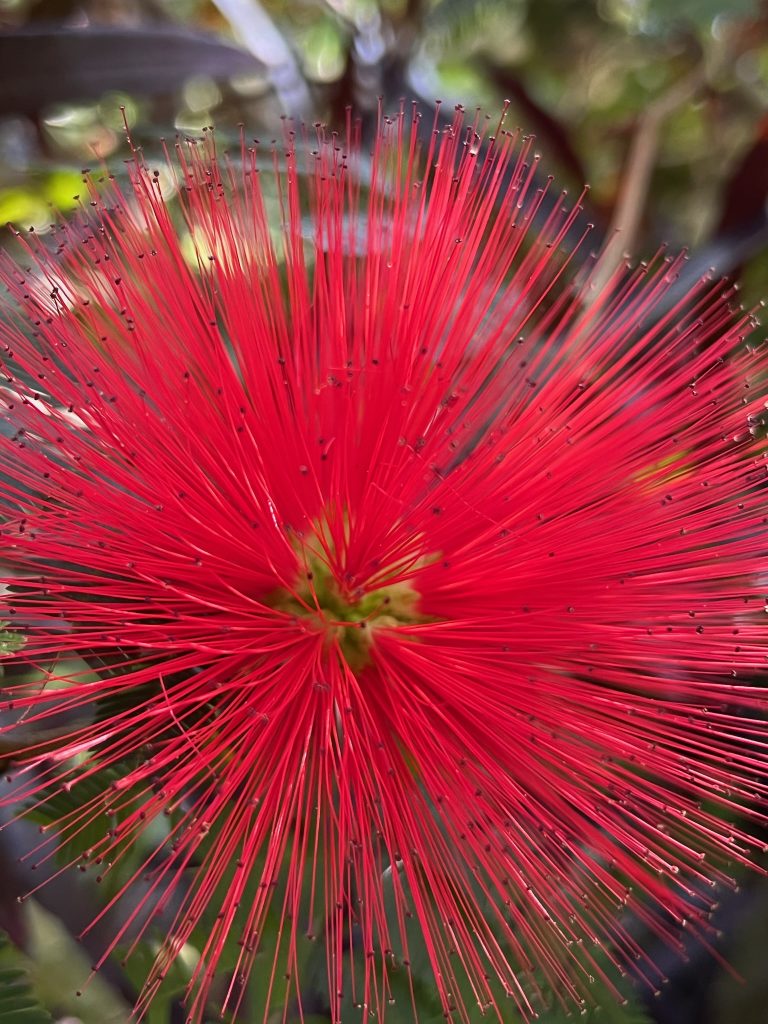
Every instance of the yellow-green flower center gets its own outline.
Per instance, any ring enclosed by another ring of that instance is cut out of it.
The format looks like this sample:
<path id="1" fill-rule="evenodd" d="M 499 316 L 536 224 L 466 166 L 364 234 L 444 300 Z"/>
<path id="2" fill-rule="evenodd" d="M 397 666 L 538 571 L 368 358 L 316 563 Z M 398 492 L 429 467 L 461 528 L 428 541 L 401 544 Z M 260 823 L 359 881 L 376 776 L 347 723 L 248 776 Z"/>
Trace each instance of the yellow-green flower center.
<path id="1" fill-rule="evenodd" d="M 269 603 L 275 608 L 306 620 L 319 631 L 324 632 L 329 647 L 338 646 L 348 665 L 356 672 L 370 663 L 377 632 L 405 625 L 429 621 L 419 610 L 420 596 L 410 582 L 401 580 L 374 590 L 358 590 L 353 593 L 346 593 L 325 561 L 314 555 L 306 558 L 305 567 L 295 586 L 275 593 Z"/>

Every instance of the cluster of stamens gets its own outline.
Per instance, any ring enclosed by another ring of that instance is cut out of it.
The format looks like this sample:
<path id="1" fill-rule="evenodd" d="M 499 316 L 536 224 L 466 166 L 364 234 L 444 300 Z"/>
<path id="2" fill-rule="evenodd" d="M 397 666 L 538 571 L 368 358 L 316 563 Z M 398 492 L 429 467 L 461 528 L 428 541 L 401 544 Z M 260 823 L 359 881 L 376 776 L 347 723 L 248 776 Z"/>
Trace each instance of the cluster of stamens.
<path id="1" fill-rule="evenodd" d="M 349 587 L 340 582 L 337 573 L 323 556 L 304 550 L 302 554 L 302 569 L 293 587 L 280 589 L 270 597 L 271 606 L 305 621 L 308 627 L 323 632 L 329 649 L 337 647 L 352 670 L 360 670 L 370 663 L 372 649 L 378 631 L 428 621 L 420 611 L 420 596 L 409 581 L 401 579 L 391 584 L 370 589 L 361 586 Z"/>

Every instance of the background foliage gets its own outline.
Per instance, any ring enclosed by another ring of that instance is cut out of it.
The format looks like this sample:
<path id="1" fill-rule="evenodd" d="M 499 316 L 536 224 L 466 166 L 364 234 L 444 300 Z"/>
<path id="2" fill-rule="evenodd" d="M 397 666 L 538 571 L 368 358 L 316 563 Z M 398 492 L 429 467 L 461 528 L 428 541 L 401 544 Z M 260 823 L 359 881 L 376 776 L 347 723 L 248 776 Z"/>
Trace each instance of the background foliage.
<path id="1" fill-rule="evenodd" d="M 624 250 L 649 255 L 663 242 L 692 249 L 688 273 L 695 278 L 707 268 L 742 279 L 745 305 L 768 295 L 768 3 L 743 0 L 264 0 L 0 0 L 0 224 L 10 221 L 45 232 L 55 209 L 68 210 L 81 186 L 81 167 L 104 159 L 118 172 L 124 155 L 121 106 L 134 137 L 152 154 L 162 135 L 197 131 L 214 120 L 226 140 L 241 121 L 262 138 L 279 135 L 281 114 L 341 124 L 349 104 L 372 126 L 379 96 L 392 106 L 401 98 L 478 104 L 493 113 L 509 98 L 512 120 L 536 135 L 542 163 L 569 191 L 591 185 L 585 204 L 596 233 L 618 260 Z M 0 979 L 0 1023 L 122 1023 L 153 952 L 144 946 L 126 968 L 110 960 L 86 986 L 90 967 L 106 941 L 99 928 L 75 940 L 102 901 L 95 884 L 56 873 L 55 860 L 33 872 L 29 852 L 38 840 L 34 825 L 11 821 L 0 834 Z M 744 978 L 741 983 L 706 951 L 690 943 L 685 963 L 661 947 L 655 954 L 671 980 L 659 994 L 636 991 L 628 979 L 626 1008 L 597 992 L 583 1019 L 598 1024 L 763 1024 L 768 996 L 764 951 L 768 937 L 768 885 L 750 876 L 739 894 L 723 894 L 717 926 L 723 930 L 722 951 Z M 190 947 L 153 1008 L 149 1024 L 175 1024 L 185 1018 L 177 997 L 197 951 Z M 425 967 L 415 958 L 416 989 L 423 1022 L 443 1020 Z M 323 975 L 324 950 L 309 943 L 301 952 L 308 989 Z M 78 804 L 75 791 L 40 809 L 38 821 L 53 820 Z M 258 970 L 248 998 L 254 1020 L 262 1021 L 264 979 Z M 305 1023 L 328 1022 L 320 995 Z M 16 902 L 46 875 L 54 876 L 30 901 Z M 555 1009 L 543 1018 L 549 1024 L 564 1020 Z M 410 995 L 399 1001 L 410 1020 Z M 350 1004 L 345 1022 L 361 1018 Z"/>

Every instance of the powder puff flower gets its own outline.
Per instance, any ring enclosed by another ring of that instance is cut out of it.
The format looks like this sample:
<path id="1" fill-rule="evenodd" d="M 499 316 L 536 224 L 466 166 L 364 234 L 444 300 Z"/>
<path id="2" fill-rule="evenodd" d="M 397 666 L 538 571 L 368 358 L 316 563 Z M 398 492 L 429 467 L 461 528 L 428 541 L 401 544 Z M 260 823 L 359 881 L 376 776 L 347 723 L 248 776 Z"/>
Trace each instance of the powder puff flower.
<path id="1" fill-rule="evenodd" d="M 541 189 L 530 141 L 462 115 L 429 133 L 405 112 L 381 122 L 369 164 L 355 135 L 303 134 L 269 159 L 257 145 L 221 159 L 211 141 L 179 144 L 170 159 L 178 198 L 164 198 L 156 172 L 134 153 L 130 187 L 89 179 L 81 216 L 44 240 L 25 235 L 23 257 L 2 267 L 11 298 L 4 301 L 0 503 L 6 565 L 0 618 L 24 632 L 27 675 L 5 674 L 3 742 L 31 805 L 58 791 L 91 794 L 40 838 L 39 859 L 81 843 L 81 866 L 118 881 L 110 906 L 138 893 L 114 932 L 114 950 L 164 932 L 140 1009 L 188 942 L 201 951 L 189 984 L 188 1017 L 201 1021 L 227 943 L 239 942 L 234 974 L 219 1003 L 236 1011 L 257 955 L 268 977 L 266 1004 L 302 1006 L 301 949 L 313 937 L 326 948 L 328 1005 L 336 1022 L 351 988 L 362 1015 L 385 1018 L 417 935 L 424 946 L 445 1014 L 466 1021 L 473 1002 L 498 1014 L 533 1016 L 544 986 L 572 1005 L 583 999 L 588 979 L 629 961 L 654 986 L 659 975 L 628 917 L 675 946 L 682 923 L 705 937 L 712 883 L 728 884 L 728 863 L 750 863 L 765 800 L 765 696 L 752 683 L 766 661 L 759 573 L 765 571 L 766 467 L 760 432 L 766 389 L 766 351 L 716 282 L 677 295 L 679 260 L 662 256 L 597 288 L 580 254 L 589 230 L 565 201 Z M 262 948 L 267 921 L 276 922 L 277 948 Z"/>

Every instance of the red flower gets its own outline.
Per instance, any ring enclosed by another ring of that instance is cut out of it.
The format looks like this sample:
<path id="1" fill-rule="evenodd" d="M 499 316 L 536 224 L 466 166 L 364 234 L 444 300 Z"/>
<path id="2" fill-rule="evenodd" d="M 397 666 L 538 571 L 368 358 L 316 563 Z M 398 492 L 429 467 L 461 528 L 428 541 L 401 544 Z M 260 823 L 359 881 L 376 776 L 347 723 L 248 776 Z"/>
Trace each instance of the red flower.
<path id="1" fill-rule="evenodd" d="M 766 662 L 759 573 L 765 571 L 765 460 L 756 434 L 765 393 L 765 355 L 716 283 L 674 300 L 679 261 L 662 256 L 598 290 L 573 272 L 563 243 L 579 220 L 558 202 L 541 226 L 530 144 L 500 130 L 494 141 L 458 113 L 452 127 L 420 138 L 404 114 L 382 122 L 368 173 L 359 144 L 324 135 L 264 171 L 256 148 L 218 160 L 211 145 L 180 145 L 171 164 L 179 204 L 164 201 L 160 177 L 135 158 L 130 192 L 91 181 L 82 221 L 56 229 L 57 251 L 28 238 L 28 267 L 5 266 L 5 277 L 23 312 L 6 312 L 3 400 L 13 435 L 2 438 L 2 501 L 9 590 L 0 617 L 28 627 L 25 657 L 51 674 L 56 687 L 6 680 L 6 697 L 35 743 L 5 729 L 31 798 L 119 768 L 121 775 L 58 825 L 74 841 L 91 815 L 105 815 L 103 834 L 85 856 L 116 875 L 134 847 L 157 849 L 119 878 L 125 888 L 147 874 L 134 916 L 114 943 L 133 941 L 176 899 L 143 1004 L 212 904 L 215 913 L 192 984 L 191 1019 L 199 1021 L 227 936 L 241 938 L 240 974 L 252 968 L 267 915 L 277 915 L 291 975 L 305 931 L 324 930 L 333 1018 L 338 1019 L 351 949 L 364 957 L 355 998 L 384 1018 L 393 976 L 408 958 L 407 919 L 418 921 L 445 1009 L 465 1017 L 462 992 L 504 1014 L 500 991 L 529 1016 L 541 981 L 575 1001 L 602 948 L 617 962 L 635 958 L 652 983 L 657 973 L 619 912 L 628 903 L 646 927 L 674 944 L 683 919 L 704 933 L 708 882 L 726 880 L 725 861 L 748 862 L 754 841 L 733 820 L 764 821 L 765 698 L 749 681 Z M 273 972 L 268 988 L 300 994 L 300 979 Z M 89 675 L 55 666 L 74 654 L 87 659 Z"/>

